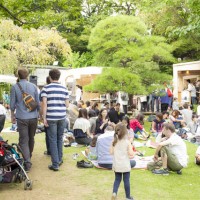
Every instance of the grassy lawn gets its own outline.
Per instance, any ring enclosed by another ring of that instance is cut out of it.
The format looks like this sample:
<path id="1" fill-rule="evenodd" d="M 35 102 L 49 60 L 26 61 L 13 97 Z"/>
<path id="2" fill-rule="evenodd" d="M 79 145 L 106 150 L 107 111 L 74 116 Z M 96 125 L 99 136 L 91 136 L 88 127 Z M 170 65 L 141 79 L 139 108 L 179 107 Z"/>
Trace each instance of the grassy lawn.
<path id="1" fill-rule="evenodd" d="M 54 186 L 52 185 L 52 189 L 49 193 L 46 198 L 44 194 L 42 199 L 69 199 L 76 200 L 76 199 L 89 200 L 104 200 L 110 199 L 114 177 L 114 173 L 110 170 L 103 170 L 94 168 L 90 169 L 80 169 L 76 168 L 76 164 L 77 160 L 81 160 L 84 157 L 80 156 L 76 161 L 72 159 L 72 153 L 82 153 L 80 152 L 86 148 L 67 147 L 69 148 L 64 148 L 64 164 L 59 172 L 55 172 L 54 182 Z M 200 194 L 199 190 L 200 182 L 200 168 L 194 164 L 194 157 L 197 146 L 190 143 L 186 142 L 188 151 L 189 159 L 188 167 L 182 170 L 184 174 L 180 175 L 171 172 L 169 176 L 161 176 L 155 175 L 146 170 L 138 170 L 136 169 L 131 171 L 131 192 L 136 200 L 181 200 L 179 199 L 188 200 L 200 200 Z M 43 192 L 51 189 L 51 185 L 47 188 L 45 188 L 44 183 L 48 181 L 48 177 L 43 177 L 44 175 L 37 179 L 38 173 L 33 173 L 40 169 L 35 168 L 38 162 L 43 167 L 40 171 L 44 170 L 48 173 L 52 173 L 47 170 L 47 164 L 50 164 L 50 159 L 45 157 L 42 152 L 45 150 L 44 133 L 35 135 L 36 142 L 33 159 L 33 172 L 30 172 L 31 178 L 35 180 L 33 191 L 30 192 L 28 200 L 29 199 L 33 199 L 34 192 L 40 192 L 42 194 L 41 188 L 43 188 Z M 10 143 L 18 141 L 18 133 L 2 133 L 3 139 L 8 139 Z M 144 146 L 138 149 L 147 153 L 144 155 L 153 155 L 155 150 Z M 123 184 L 121 184 L 117 200 L 124 199 L 125 194 L 124 193 Z M 64 190 L 60 191 L 59 188 L 62 187 L 61 179 L 66 185 L 66 191 Z M 2 199 L 5 199 L 9 194 L 5 191 L 1 195 Z M 149 130 L 150 122 L 145 122 L 146 130 Z M 17 192 L 22 192 L 19 186 L 14 185 L 18 188 Z M 61 193 L 68 195 L 62 198 Z M 6 124 L 6 126 L 10 126 L 10 124 Z M 53 189 L 55 186 L 56 190 Z M 1 192 L 1 185 L 0 190 Z"/>

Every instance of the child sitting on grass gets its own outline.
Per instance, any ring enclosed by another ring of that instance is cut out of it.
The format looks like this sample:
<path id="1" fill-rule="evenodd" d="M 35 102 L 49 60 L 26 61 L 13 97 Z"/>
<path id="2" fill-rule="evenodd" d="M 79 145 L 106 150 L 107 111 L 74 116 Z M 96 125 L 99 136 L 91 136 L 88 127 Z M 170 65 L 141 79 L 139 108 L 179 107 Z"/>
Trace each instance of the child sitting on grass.
<path id="1" fill-rule="evenodd" d="M 150 134 L 148 134 L 145 130 L 142 125 L 144 124 L 144 115 L 142 114 L 137 114 L 139 115 L 135 118 L 137 119 L 132 119 L 130 122 L 130 128 L 132 128 L 134 132 L 134 136 L 136 139 L 147 140 L 149 138 Z M 138 132 L 142 135 L 137 135 L 137 133 Z"/>
<path id="2" fill-rule="evenodd" d="M 96 146 L 98 135 L 95 135 L 92 139 L 91 143 L 90 144 L 85 151 L 85 153 L 88 159 L 91 160 L 97 160 L 97 158 Z"/>

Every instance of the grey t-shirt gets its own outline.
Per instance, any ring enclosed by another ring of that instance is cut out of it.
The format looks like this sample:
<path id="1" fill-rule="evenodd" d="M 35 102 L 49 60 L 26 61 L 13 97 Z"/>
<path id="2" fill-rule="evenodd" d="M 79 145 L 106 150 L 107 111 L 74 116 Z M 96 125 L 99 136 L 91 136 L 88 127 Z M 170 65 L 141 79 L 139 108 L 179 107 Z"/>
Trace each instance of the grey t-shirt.
<path id="1" fill-rule="evenodd" d="M 183 116 L 183 120 L 186 122 L 187 126 L 192 120 L 192 110 L 186 109 L 182 109 L 184 110 L 180 110 L 180 111 Z"/>

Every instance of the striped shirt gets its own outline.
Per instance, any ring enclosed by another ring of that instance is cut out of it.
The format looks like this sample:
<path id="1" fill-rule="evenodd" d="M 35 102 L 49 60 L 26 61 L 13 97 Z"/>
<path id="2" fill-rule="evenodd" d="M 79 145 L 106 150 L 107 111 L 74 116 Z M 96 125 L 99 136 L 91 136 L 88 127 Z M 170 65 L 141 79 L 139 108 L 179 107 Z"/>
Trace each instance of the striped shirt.
<path id="1" fill-rule="evenodd" d="M 66 100 L 69 99 L 69 95 L 67 89 L 59 83 L 55 82 L 53 82 L 43 87 L 43 88 L 41 92 L 41 98 L 46 97 L 47 99 L 47 108 L 46 119 L 49 120 L 61 120 L 65 118 L 66 116 Z"/>

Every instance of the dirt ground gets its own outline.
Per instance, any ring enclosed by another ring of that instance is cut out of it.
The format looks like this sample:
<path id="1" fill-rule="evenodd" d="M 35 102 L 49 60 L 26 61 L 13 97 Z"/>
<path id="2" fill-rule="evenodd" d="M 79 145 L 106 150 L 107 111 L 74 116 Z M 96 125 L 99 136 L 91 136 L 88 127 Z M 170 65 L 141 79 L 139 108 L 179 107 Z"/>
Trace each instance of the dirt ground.
<path id="1" fill-rule="evenodd" d="M 89 170 L 93 169 L 78 169 L 76 166 L 76 160 L 72 160 L 72 154 L 76 151 L 81 151 L 72 147 L 64 148 L 64 162 L 59 171 L 55 172 L 48 169 L 48 165 L 51 164 L 50 157 L 43 154 L 45 149 L 44 134 L 36 134 L 36 140 L 35 147 L 32 159 L 32 168 L 28 175 L 33 182 L 33 190 L 24 191 L 24 183 L 0 184 L 0 199 L 4 199 L 9 200 L 13 199 L 18 200 L 33 200 L 37 199 L 42 200 L 52 200 L 50 199 L 59 200 L 76 200 L 103 199 L 111 199 L 106 196 L 110 196 L 110 189 L 106 192 L 99 198 L 95 194 L 96 190 L 92 181 L 95 178 L 89 176 Z M 10 141 L 8 142 L 17 142 L 18 138 L 17 133 L 2 134 L 3 138 Z M 89 182 L 87 181 L 87 177 L 89 177 Z"/>

